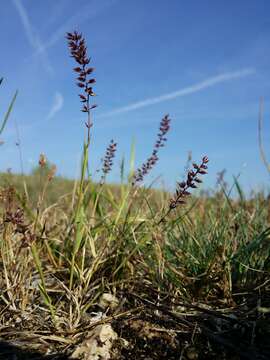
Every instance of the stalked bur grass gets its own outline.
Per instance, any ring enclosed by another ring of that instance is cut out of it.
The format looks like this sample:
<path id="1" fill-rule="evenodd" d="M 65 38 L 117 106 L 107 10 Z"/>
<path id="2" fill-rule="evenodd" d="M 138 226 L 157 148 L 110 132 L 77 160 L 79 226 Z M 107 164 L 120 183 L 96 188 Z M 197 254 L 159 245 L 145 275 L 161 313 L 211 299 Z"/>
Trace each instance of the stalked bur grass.
<path id="1" fill-rule="evenodd" d="M 91 128 L 93 125 L 91 118 L 91 110 L 98 106 L 95 104 L 90 104 L 90 98 L 94 96 L 93 85 L 96 81 L 93 77 L 89 76 L 95 71 L 92 67 L 88 66 L 90 62 L 90 58 L 88 57 L 86 44 L 83 36 L 75 31 L 72 33 L 67 33 L 68 46 L 70 51 L 71 57 L 73 57 L 78 66 L 73 69 L 77 75 L 77 86 L 83 91 L 79 95 L 82 105 L 81 111 L 87 114 L 87 119 L 85 123 L 87 131 L 86 139 L 84 142 L 82 162 L 80 182 L 79 184 L 77 204 L 75 210 L 74 218 L 75 236 L 75 241 L 73 242 L 73 246 L 70 271 L 70 277 L 69 288 L 72 289 L 74 276 L 76 255 L 81 245 L 85 232 L 85 228 L 84 224 L 85 220 L 84 197 L 87 189 L 85 185 L 85 181 L 87 170 L 89 166 L 88 160 L 91 137 Z"/>
<path id="2" fill-rule="evenodd" d="M 164 222 L 166 217 L 170 214 L 172 210 L 176 208 L 180 205 L 186 204 L 186 198 L 191 195 L 189 189 L 196 189 L 202 181 L 197 175 L 203 175 L 207 174 L 207 168 L 208 168 L 207 164 L 209 160 L 207 156 L 203 156 L 200 166 L 193 162 L 193 169 L 188 171 L 186 181 L 178 182 L 174 195 L 170 200 L 169 208 L 165 214 L 160 220 L 158 224 Z"/>
<path id="3" fill-rule="evenodd" d="M 101 194 L 103 190 L 103 186 L 104 186 L 107 174 L 112 170 L 113 162 L 115 155 L 117 147 L 117 143 L 112 139 L 106 149 L 105 155 L 103 159 L 101 159 L 102 161 L 102 170 L 101 168 L 102 174 L 98 185 L 98 189 L 95 194 L 95 199 L 93 208 L 92 213 L 92 218 L 94 218 L 100 198 Z M 95 254 L 95 249 L 94 252 Z"/>
<path id="4" fill-rule="evenodd" d="M 170 204 L 167 195 L 163 195 L 163 203 L 151 200 L 156 196 L 146 186 L 142 186 L 145 179 L 158 163 L 160 150 L 166 144 L 171 122 L 169 115 L 165 115 L 160 121 L 158 133 L 150 156 L 136 170 L 135 163 L 135 147 L 131 148 L 130 170 L 125 184 L 124 177 L 124 161 L 121 167 L 121 189 L 108 185 L 104 186 L 108 175 L 112 168 L 118 144 L 113 139 L 108 145 L 103 159 L 99 184 L 93 184 L 89 172 L 89 154 L 93 126 L 92 111 L 97 105 L 90 103 L 95 94 L 93 88 L 95 80 L 92 76 L 94 69 L 89 66 L 90 61 L 85 41 L 81 34 L 74 32 L 66 34 L 70 54 L 76 63 L 75 72 L 81 106 L 81 110 L 86 116 L 85 126 L 86 134 L 84 138 L 80 178 L 71 197 L 72 201 L 67 201 L 63 209 L 60 199 L 56 199 L 52 207 L 45 208 L 45 196 L 56 169 L 53 167 L 47 172 L 45 155 L 41 154 L 39 161 L 39 171 L 36 175 L 36 185 L 40 174 L 40 187 L 36 186 L 31 196 L 39 194 L 35 213 L 27 196 L 28 202 L 17 196 L 18 202 L 22 205 L 23 213 L 16 209 L 9 213 L 6 208 L 7 222 L 13 226 L 13 237 L 19 236 L 23 248 L 29 259 L 34 259 L 35 266 L 29 261 L 25 261 L 30 273 L 37 270 L 40 282 L 39 291 L 50 312 L 53 323 L 62 312 L 62 303 L 66 310 L 68 329 L 74 329 L 79 323 L 84 310 L 89 309 L 106 287 L 115 288 L 122 282 L 127 282 L 138 277 L 147 277 L 149 281 L 153 280 L 156 286 L 157 273 L 162 275 L 157 281 L 166 281 L 165 266 L 167 254 L 164 249 L 165 242 L 161 237 L 168 237 L 165 227 L 159 226 L 168 216 L 168 223 L 172 224 L 170 214 L 174 208 L 182 204 L 189 194 L 188 190 L 201 182 L 198 175 L 206 173 L 208 159 L 204 157 L 200 165 L 193 164 L 193 170 L 189 171 L 186 181 L 179 185 Z M 48 282 L 52 278 L 57 279 L 57 285 L 64 297 L 60 307 L 57 297 Z M 8 240 L 14 247 L 19 246 L 10 235 Z M 10 290 L 9 295 L 14 303 L 15 295 Z M 63 218 L 59 219 L 60 210 L 63 214 Z M 165 206 L 168 213 L 162 213 Z M 33 290 L 33 300 L 37 290 Z M 7 277 L 7 284 L 11 283 Z M 158 221 L 163 214 L 162 220 Z M 89 290 L 91 295 L 89 300 Z"/>
<path id="5" fill-rule="evenodd" d="M 74 220 L 73 224 L 75 231 L 75 238 L 72 247 L 72 251 L 70 265 L 70 276 L 69 289 L 72 289 L 74 281 L 74 274 L 80 267 L 83 272 L 84 260 L 84 256 L 81 257 L 81 267 L 76 261 L 77 254 L 83 242 L 91 230 L 86 228 L 86 215 L 87 209 L 85 205 L 89 203 L 86 199 L 86 193 L 89 187 L 85 180 L 86 175 L 86 171 L 89 167 L 88 158 L 91 135 L 90 129 L 93 125 L 91 117 L 91 112 L 97 105 L 90 105 L 90 98 L 95 95 L 93 89 L 93 85 L 97 81 L 91 76 L 94 70 L 93 68 L 88 66 L 90 59 L 88 56 L 85 40 L 81 35 L 75 31 L 72 33 L 67 33 L 68 44 L 71 55 L 76 61 L 78 66 L 73 69 L 77 75 L 77 86 L 83 91 L 79 95 L 82 105 L 81 111 L 87 114 L 87 119 L 85 123 L 87 130 L 87 136 L 84 145 L 80 183 L 78 188 L 77 201 L 75 209 Z M 111 220 L 111 233 L 108 240 L 109 242 L 113 239 L 114 233 L 119 225 L 120 219 L 125 218 L 123 227 L 131 226 L 135 220 L 130 217 L 133 205 L 138 192 L 138 185 L 142 183 L 144 179 L 158 162 L 158 154 L 160 149 L 165 146 L 167 140 L 166 136 L 170 128 L 171 119 L 167 113 L 161 120 L 157 137 L 152 153 L 148 159 L 131 175 L 129 185 L 126 190 L 120 204 L 116 203 L 112 194 L 108 194 L 112 206 L 118 209 L 115 218 Z M 111 170 L 116 149 L 116 143 L 112 140 L 107 148 L 105 156 L 103 160 L 102 174 L 99 191 L 96 194 L 94 205 L 92 213 L 93 217 L 96 211 L 106 176 Z M 142 221 L 134 227 L 137 230 L 145 223 Z M 164 217 L 168 215 L 172 209 L 170 205 L 170 209 Z M 143 193 L 140 198 L 143 199 Z M 180 199 L 177 204 L 179 206 Z"/>
<path id="6" fill-rule="evenodd" d="M 132 206 L 139 190 L 137 185 L 141 184 L 150 171 L 156 166 L 159 159 L 158 154 L 161 148 L 164 147 L 167 140 L 166 136 L 170 129 L 170 124 L 171 120 L 167 113 L 160 121 L 159 129 L 155 143 L 151 154 L 149 158 L 138 168 L 131 174 L 130 179 L 132 190 L 127 189 L 124 200 L 123 199 L 122 205 L 119 212 L 117 220 L 119 220 L 123 210 L 126 205 L 127 208 L 127 217 L 131 210 Z M 141 193 L 141 201 L 145 200 L 144 195 L 146 189 L 143 189 Z M 138 230 L 143 224 L 144 226 L 144 221 L 141 221 L 140 224 L 135 226 L 135 230 Z"/>
<path id="7" fill-rule="evenodd" d="M 137 186 L 142 183 L 151 170 L 156 166 L 159 159 L 158 154 L 161 148 L 164 147 L 167 140 L 166 136 L 170 129 L 170 124 L 171 120 L 168 114 L 161 119 L 159 126 L 159 129 L 155 143 L 151 154 L 149 158 L 138 168 L 134 172 L 133 168 L 134 156 L 135 151 L 132 147 L 131 156 L 131 163 L 130 172 L 127 189 L 123 191 L 123 185 L 121 190 L 122 195 L 121 200 L 118 207 L 118 213 L 113 226 L 117 226 L 125 210 L 126 214 L 124 223 L 124 227 L 128 224 L 129 220 L 129 216 L 132 210 L 134 203 L 134 199 L 136 199 L 139 191 L 140 191 L 140 200 L 143 201 L 145 200 L 144 195 L 148 189 L 144 188 L 142 189 Z M 136 225 L 135 229 L 139 228 L 145 223 L 142 220 L 139 225 Z M 137 211 L 138 214 L 141 211 Z"/>
<path id="8" fill-rule="evenodd" d="M 117 145 L 117 143 L 112 139 L 106 150 L 106 152 L 105 156 L 103 160 L 102 175 L 101 179 L 101 183 L 104 183 L 105 181 L 106 175 L 111 171 L 113 163 L 113 159 L 115 156 L 116 149 Z"/>
<path id="9" fill-rule="evenodd" d="M 170 121 L 169 115 L 165 115 L 160 124 L 159 131 L 155 145 L 151 155 L 147 160 L 145 163 L 143 163 L 141 167 L 136 170 L 133 176 L 132 180 L 132 184 L 133 186 L 143 181 L 145 176 L 149 173 L 156 164 L 158 160 L 158 152 L 160 148 L 165 146 L 165 142 L 167 141 L 166 135 L 170 128 L 170 124 L 171 120 Z"/>
<path id="10" fill-rule="evenodd" d="M 133 172 L 131 168 L 131 173 L 129 178 L 129 182 L 131 185 L 131 189 L 127 188 L 126 192 L 123 193 L 123 201 L 121 201 L 121 206 L 118 214 L 116 224 L 120 218 L 125 207 L 127 207 L 127 215 L 131 210 L 132 204 L 134 203 L 134 199 L 137 195 L 139 189 L 137 185 L 139 185 L 156 165 L 159 159 L 158 157 L 158 153 L 161 148 L 164 147 L 167 140 L 166 136 L 170 129 L 170 124 L 171 120 L 168 114 L 161 119 L 159 127 L 159 131 L 151 154 L 149 158 L 138 168 Z M 141 222 L 135 229 L 142 226 L 144 222 Z M 143 198 L 143 194 L 141 194 L 141 198 Z"/>

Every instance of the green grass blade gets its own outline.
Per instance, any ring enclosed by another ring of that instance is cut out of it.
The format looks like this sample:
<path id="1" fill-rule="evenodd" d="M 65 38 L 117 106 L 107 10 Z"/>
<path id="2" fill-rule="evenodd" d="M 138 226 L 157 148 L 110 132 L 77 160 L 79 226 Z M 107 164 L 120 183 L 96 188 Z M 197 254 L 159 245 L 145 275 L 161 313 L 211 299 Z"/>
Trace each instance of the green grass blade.
<path id="1" fill-rule="evenodd" d="M 18 94 L 18 90 L 17 90 L 14 95 L 7 111 L 4 117 L 4 119 L 1 126 L 0 131 L 0 135 L 1 135 L 5 127 L 7 122 L 12 109 L 16 100 Z"/>
<path id="2" fill-rule="evenodd" d="M 41 283 L 39 285 L 39 289 L 42 296 L 46 305 L 47 305 L 51 313 L 51 315 L 54 322 L 55 320 L 55 314 L 54 307 L 53 307 L 51 299 L 47 291 L 46 286 L 43 270 L 42 264 L 39 256 L 38 251 L 35 245 L 32 245 L 31 248 L 32 255 L 37 269 L 39 274 Z"/>
<path id="3" fill-rule="evenodd" d="M 233 176 L 234 181 L 238 194 L 240 198 L 241 203 L 244 203 L 245 201 L 245 197 L 243 191 L 237 178 L 238 177 Z"/>
<path id="4" fill-rule="evenodd" d="M 135 140 L 133 139 L 131 146 L 131 151 L 129 165 L 130 163 L 130 169 L 128 179 L 130 183 L 130 179 L 131 180 L 134 173 L 135 163 Z"/>

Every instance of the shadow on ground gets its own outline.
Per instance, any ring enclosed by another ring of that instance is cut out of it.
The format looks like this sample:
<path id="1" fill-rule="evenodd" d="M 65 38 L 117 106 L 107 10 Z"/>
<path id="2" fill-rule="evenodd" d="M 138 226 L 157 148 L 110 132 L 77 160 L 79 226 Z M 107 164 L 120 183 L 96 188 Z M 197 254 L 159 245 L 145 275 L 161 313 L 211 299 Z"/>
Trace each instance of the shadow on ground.
<path id="1" fill-rule="evenodd" d="M 43 355 L 38 352 L 34 352 L 29 350 L 22 350 L 22 349 L 7 342 L 3 341 L 0 340 L 0 360 L 67 360 L 70 358 L 64 355 Z"/>

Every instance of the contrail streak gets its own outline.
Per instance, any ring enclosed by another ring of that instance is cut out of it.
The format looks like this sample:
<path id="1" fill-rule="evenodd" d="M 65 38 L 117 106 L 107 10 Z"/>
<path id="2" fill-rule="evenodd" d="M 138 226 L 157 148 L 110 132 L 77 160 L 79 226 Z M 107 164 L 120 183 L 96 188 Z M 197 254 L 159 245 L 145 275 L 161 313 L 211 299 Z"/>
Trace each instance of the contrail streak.
<path id="1" fill-rule="evenodd" d="M 20 0 L 13 0 L 13 3 L 19 16 L 21 21 L 27 38 L 29 43 L 35 51 L 39 52 L 43 52 L 42 60 L 45 68 L 48 72 L 48 73 L 52 74 L 53 70 L 48 60 L 47 55 L 48 54 L 43 51 L 43 45 L 35 30 L 33 28 L 31 24 L 26 10 Z"/>
<path id="2" fill-rule="evenodd" d="M 75 26 L 80 25 L 86 21 L 91 19 L 95 19 L 100 13 L 113 5 L 117 0 L 106 1 L 102 3 L 97 0 L 93 1 L 87 5 L 74 15 L 57 29 L 54 32 L 50 39 L 46 42 L 44 42 L 43 46 L 36 49 L 34 55 L 37 55 L 42 52 L 56 44 L 59 40 L 63 40 L 65 33 Z"/>
<path id="3" fill-rule="evenodd" d="M 207 79 L 203 81 L 185 88 L 166 94 L 157 97 L 151 98 L 146 99 L 126 106 L 120 107 L 108 112 L 98 115 L 99 118 L 107 117 L 118 114 L 128 112 L 159 103 L 176 98 L 196 93 L 213 86 L 230 80 L 242 78 L 246 77 L 255 73 L 255 69 L 251 68 L 247 68 L 237 71 L 224 73 Z"/>
<path id="4" fill-rule="evenodd" d="M 47 120 L 49 120 L 55 116 L 57 112 L 61 110 L 63 106 L 64 102 L 64 98 L 62 94 L 58 92 L 56 92 L 54 98 L 53 104 L 47 116 Z"/>

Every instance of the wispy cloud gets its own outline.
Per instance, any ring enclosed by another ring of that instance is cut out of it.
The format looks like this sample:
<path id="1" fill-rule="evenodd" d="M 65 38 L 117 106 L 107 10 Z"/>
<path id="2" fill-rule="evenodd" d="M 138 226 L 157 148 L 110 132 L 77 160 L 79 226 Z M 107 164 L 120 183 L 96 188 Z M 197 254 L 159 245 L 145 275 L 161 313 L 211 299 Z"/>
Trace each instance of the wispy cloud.
<path id="1" fill-rule="evenodd" d="M 208 78 L 203 81 L 185 88 L 159 96 L 142 100 L 125 106 L 114 109 L 113 110 L 99 115 L 98 117 L 101 118 L 107 117 L 118 114 L 132 111 L 149 106 L 155 104 L 163 102 L 180 97 L 185 96 L 202 91 L 203 90 L 218 84 L 226 82 L 232 80 L 246 77 L 251 75 L 255 73 L 255 69 L 251 68 L 241 69 L 242 70 L 232 72 L 228 72 L 215 76 Z"/>
<path id="2" fill-rule="evenodd" d="M 42 56 L 41 58 L 44 66 L 48 73 L 53 73 L 53 70 L 49 62 L 47 54 L 44 50 L 44 46 L 37 33 L 32 26 L 30 21 L 26 10 L 21 1 L 22 0 L 13 0 L 13 3 L 19 16 L 21 21 L 27 38 L 30 45 L 31 45 L 35 52 L 41 53 L 42 51 Z"/>
<path id="3" fill-rule="evenodd" d="M 46 118 L 48 120 L 52 119 L 56 114 L 58 112 L 62 109 L 64 103 L 64 99 L 61 93 L 57 92 L 56 91 L 54 98 L 52 106 Z"/>
<path id="4" fill-rule="evenodd" d="M 92 1 L 83 7 L 76 13 L 72 16 L 58 28 L 48 40 L 48 41 L 44 42 L 43 47 L 37 48 L 34 55 L 36 55 L 44 51 L 49 48 L 55 44 L 60 40 L 63 40 L 66 32 L 72 30 L 74 26 L 76 27 L 86 21 L 94 18 L 108 7 L 113 5 L 117 0 L 108 0 L 104 1 L 96 0 Z"/>

